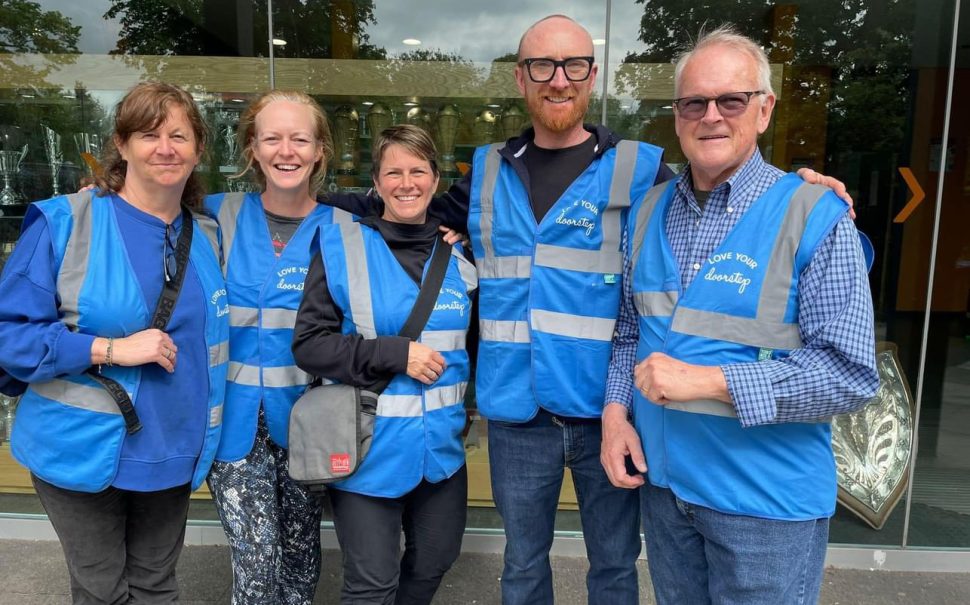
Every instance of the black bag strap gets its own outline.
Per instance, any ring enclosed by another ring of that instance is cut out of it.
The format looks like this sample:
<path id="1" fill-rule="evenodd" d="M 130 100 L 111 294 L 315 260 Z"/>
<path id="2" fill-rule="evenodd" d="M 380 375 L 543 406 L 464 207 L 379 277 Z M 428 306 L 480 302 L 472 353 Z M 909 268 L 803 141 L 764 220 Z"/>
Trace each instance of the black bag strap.
<path id="1" fill-rule="evenodd" d="M 190 209 L 182 205 L 182 225 L 175 251 L 177 267 L 174 278 L 165 282 L 149 326 L 163 331 L 170 320 L 181 290 L 190 254 L 194 228 Z M 130 398 L 122 385 L 113 379 L 103 375 L 92 367 L 88 369 L 88 374 L 106 389 L 119 408 L 124 419 L 127 433 L 130 435 L 138 432 L 142 427 L 136 411 Z"/>
<path id="2" fill-rule="evenodd" d="M 419 337 L 431 314 L 440 292 L 449 263 L 452 247 L 444 241 L 443 237 L 439 236 L 436 240 L 429 267 L 421 286 L 418 296 L 407 319 L 398 334 L 413 341 Z M 391 379 L 384 379 L 365 391 L 379 395 L 390 383 Z"/>
<path id="3" fill-rule="evenodd" d="M 403 336 L 413 340 L 417 339 L 427 322 L 437 300 L 449 263 L 452 247 L 445 242 L 443 238 L 439 237 L 436 242 L 428 271 L 422 284 L 417 298 L 407 319 L 399 332 L 399 336 Z"/>
<path id="4" fill-rule="evenodd" d="M 175 251 L 177 271 L 173 279 L 165 282 L 160 296 L 157 302 L 151 323 L 151 327 L 164 331 L 169 322 L 180 293 L 189 260 L 194 229 L 192 216 L 190 210 L 182 205 L 182 225 Z"/>

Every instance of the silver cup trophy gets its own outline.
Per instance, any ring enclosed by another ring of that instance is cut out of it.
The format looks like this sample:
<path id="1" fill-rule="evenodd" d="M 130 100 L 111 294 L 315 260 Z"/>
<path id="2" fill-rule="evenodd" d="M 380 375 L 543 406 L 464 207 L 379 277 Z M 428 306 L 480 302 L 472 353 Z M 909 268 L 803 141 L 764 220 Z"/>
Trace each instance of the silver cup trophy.
<path id="1" fill-rule="evenodd" d="M 22 197 L 14 190 L 12 183 L 14 176 L 19 173 L 21 164 L 27 152 L 28 147 L 25 143 L 20 149 L 0 150 L 0 176 L 3 180 L 3 189 L 0 193 L 0 206 L 7 206 L 17 204 L 21 201 Z"/>
<path id="2" fill-rule="evenodd" d="M 496 141 L 496 128 L 498 120 L 497 116 L 491 109 L 486 107 L 479 112 L 474 121 L 473 130 L 476 145 L 486 145 Z"/>
<path id="3" fill-rule="evenodd" d="M 9 397 L 0 393 L 0 444 L 6 441 L 9 441 L 12 430 L 15 414 L 16 406 L 19 398 Z"/>
<path id="4" fill-rule="evenodd" d="M 218 167 L 221 174 L 236 174 L 239 170 L 237 163 L 239 156 L 238 144 L 236 134 L 240 115 L 238 111 L 220 110 L 216 114 L 218 132 L 224 144 L 225 153 L 223 157 L 224 163 Z"/>
<path id="5" fill-rule="evenodd" d="M 370 108 L 366 116 L 366 123 L 369 134 L 372 140 L 376 139 L 382 131 L 391 125 L 393 121 L 393 116 L 391 111 L 387 106 L 382 103 L 374 103 Z"/>
<path id="6" fill-rule="evenodd" d="M 453 177 L 458 175 L 458 170 L 455 161 L 455 150 L 457 134 L 461 116 L 457 106 L 450 103 L 442 106 L 436 116 L 435 131 L 435 138 L 441 160 L 441 172 L 444 177 Z"/>
<path id="7" fill-rule="evenodd" d="M 431 115 L 423 108 L 419 106 L 413 106 L 405 113 L 405 123 L 420 127 L 430 134 L 432 130 L 431 125 Z"/>
<path id="8" fill-rule="evenodd" d="M 502 132 L 504 139 L 509 139 L 520 135 L 526 120 L 526 116 L 516 103 L 513 102 L 506 106 L 500 119 Z"/>
<path id="9" fill-rule="evenodd" d="M 356 150 L 358 138 L 359 120 L 359 114 L 354 108 L 348 105 L 342 105 L 335 110 L 332 125 L 334 133 L 334 139 L 336 160 L 335 172 L 339 175 L 349 175 L 356 174 Z"/>
<path id="10" fill-rule="evenodd" d="M 52 185 L 52 197 L 56 197 L 60 195 L 59 186 L 59 176 L 61 165 L 63 162 L 63 153 L 61 149 L 61 136 L 51 128 L 46 125 L 42 125 L 42 130 L 44 134 L 45 153 L 51 173 Z"/>

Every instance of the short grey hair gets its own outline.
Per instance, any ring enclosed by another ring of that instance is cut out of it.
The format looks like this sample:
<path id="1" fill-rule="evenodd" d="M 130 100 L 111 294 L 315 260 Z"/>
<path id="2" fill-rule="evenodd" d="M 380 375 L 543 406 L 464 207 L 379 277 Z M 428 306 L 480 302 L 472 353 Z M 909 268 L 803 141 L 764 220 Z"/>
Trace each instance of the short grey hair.
<path id="1" fill-rule="evenodd" d="M 699 51 L 711 46 L 723 45 L 747 54 L 755 60 L 758 73 L 758 88 L 768 94 L 775 95 L 771 83 L 771 70 L 768 58 L 763 48 L 752 39 L 740 33 L 733 24 L 724 24 L 712 30 L 705 32 L 703 26 L 699 33 L 697 39 L 675 57 L 675 71 L 674 75 L 675 89 L 675 96 L 679 96 L 680 87 L 683 70 L 690 59 Z"/>

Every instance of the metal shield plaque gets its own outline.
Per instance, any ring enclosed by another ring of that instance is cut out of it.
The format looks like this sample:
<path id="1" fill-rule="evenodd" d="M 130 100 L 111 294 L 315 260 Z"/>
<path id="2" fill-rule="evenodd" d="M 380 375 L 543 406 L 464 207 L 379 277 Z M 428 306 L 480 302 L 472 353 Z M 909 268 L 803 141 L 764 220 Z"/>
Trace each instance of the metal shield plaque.
<path id="1" fill-rule="evenodd" d="M 877 365 L 880 377 L 880 385 L 876 395 L 867 406 L 856 412 L 835 417 L 832 422 L 832 444 L 836 462 L 838 483 L 838 502 L 876 530 L 881 528 L 906 489 L 911 461 L 913 434 L 913 402 L 909 387 L 900 367 L 894 343 L 877 343 Z"/>

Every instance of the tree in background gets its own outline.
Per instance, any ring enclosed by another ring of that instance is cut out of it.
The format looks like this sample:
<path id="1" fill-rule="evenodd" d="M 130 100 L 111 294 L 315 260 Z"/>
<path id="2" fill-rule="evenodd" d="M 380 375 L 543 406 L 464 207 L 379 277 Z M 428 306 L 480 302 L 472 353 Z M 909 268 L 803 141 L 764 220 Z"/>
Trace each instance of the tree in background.
<path id="1" fill-rule="evenodd" d="M 829 81 L 823 82 L 816 77 L 796 84 L 809 96 L 829 90 L 827 150 L 849 149 L 894 154 L 902 145 L 909 104 L 908 85 L 915 5 L 913 0 L 818 0 L 798 3 L 795 18 L 780 31 L 773 31 L 773 8 L 781 5 L 765 0 L 704 0 L 688 4 L 673 0 L 634 0 L 644 6 L 638 38 L 644 45 L 643 51 L 627 53 L 623 63 L 669 63 L 681 48 L 705 26 L 709 29 L 725 22 L 733 23 L 740 32 L 762 43 L 771 56 L 787 57 L 784 62 L 795 67 L 821 67 L 829 69 Z M 634 90 L 639 83 L 625 79 L 631 72 L 626 72 L 616 81 L 620 92 Z"/>

